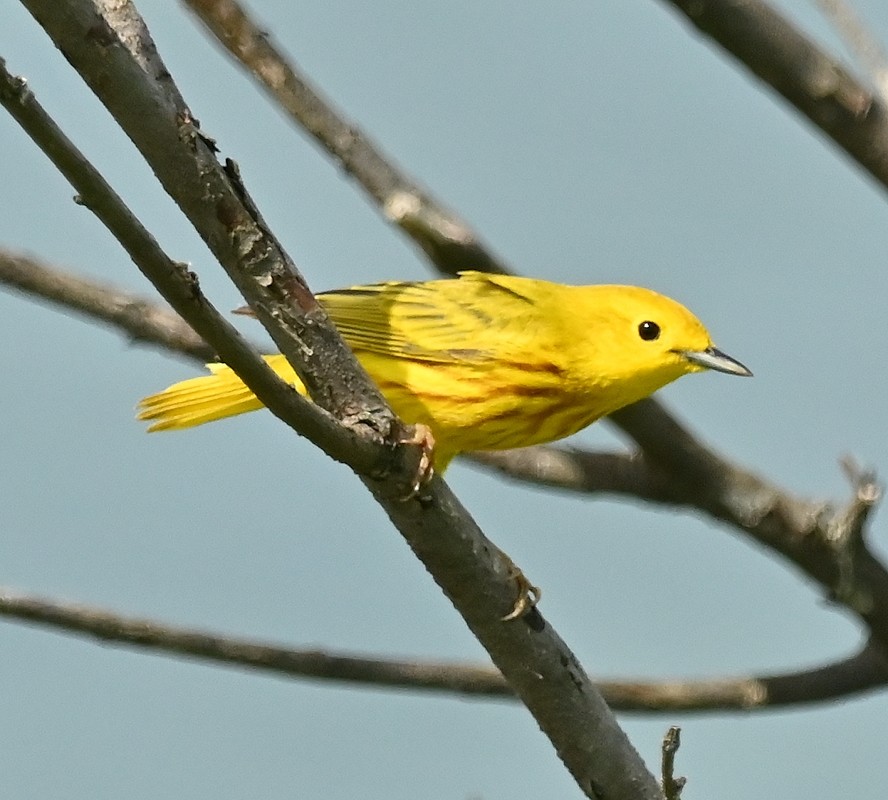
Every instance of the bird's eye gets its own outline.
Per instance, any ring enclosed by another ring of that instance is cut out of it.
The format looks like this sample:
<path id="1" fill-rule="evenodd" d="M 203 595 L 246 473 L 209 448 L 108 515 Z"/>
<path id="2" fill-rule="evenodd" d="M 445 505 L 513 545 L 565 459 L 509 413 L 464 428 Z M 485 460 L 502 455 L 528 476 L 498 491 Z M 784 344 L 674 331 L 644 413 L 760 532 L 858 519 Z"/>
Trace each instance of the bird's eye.
<path id="1" fill-rule="evenodd" d="M 641 339 L 647 341 L 656 340 L 660 335 L 661 330 L 659 325 L 652 321 L 647 320 L 639 324 L 638 328 L 638 332 Z"/>

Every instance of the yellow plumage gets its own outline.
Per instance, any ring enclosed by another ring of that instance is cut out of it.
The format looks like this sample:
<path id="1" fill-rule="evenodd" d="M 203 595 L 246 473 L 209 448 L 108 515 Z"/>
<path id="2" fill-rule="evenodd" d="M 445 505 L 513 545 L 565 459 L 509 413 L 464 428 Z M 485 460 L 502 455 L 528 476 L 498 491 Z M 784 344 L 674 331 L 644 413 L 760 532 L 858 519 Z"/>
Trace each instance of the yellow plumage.
<path id="1" fill-rule="evenodd" d="M 575 433 L 598 418 L 642 398 L 684 374 L 708 368 L 739 375 L 749 375 L 747 368 L 715 349 L 706 330 L 696 317 L 675 301 L 647 289 L 624 286 L 568 286 L 540 280 L 465 272 L 456 280 L 381 283 L 321 294 L 318 298 L 353 351 L 402 420 L 429 426 L 435 438 L 435 462 L 439 472 L 459 452 L 512 448 L 553 441 Z M 149 430 L 181 429 L 258 409 L 262 404 L 226 365 L 209 364 L 211 374 L 183 381 L 140 401 L 139 418 L 153 422 Z M 282 355 L 269 355 L 264 359 L 282 379 L 304 394 L 306 390 Z"/>

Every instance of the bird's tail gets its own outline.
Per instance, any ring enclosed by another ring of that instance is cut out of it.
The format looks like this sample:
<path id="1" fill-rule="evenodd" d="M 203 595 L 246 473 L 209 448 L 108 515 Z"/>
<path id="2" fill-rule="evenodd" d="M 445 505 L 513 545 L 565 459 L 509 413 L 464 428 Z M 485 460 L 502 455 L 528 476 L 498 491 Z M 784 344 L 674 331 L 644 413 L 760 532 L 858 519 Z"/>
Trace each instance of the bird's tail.
<path id="1" fill-rule="evenodd" d="M 142 399 L 138 405 L 138 419 L 152 422 L 147 431 L 174 430 L 187 428 L 260 409 L 263 404 L 230 368 L 223 364 L 213 363 L 206 365 L 212 374 L 179 382 L 158 393 Z M 292 368 L 282 355 L 263 356 L 270 367 L 285 381 L 304 394 L 305 390 Z"/>

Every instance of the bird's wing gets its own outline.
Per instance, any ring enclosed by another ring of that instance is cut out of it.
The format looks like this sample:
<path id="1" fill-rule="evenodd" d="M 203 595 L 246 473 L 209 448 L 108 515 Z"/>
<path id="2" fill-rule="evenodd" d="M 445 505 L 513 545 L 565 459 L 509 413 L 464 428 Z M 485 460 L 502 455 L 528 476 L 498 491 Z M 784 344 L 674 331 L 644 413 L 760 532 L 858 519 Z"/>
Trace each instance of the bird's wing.
<path id="1" fill-rule="evenodd" d="M 539 318 L 534 297 L 521 292 L 531 287 L 525 280 L 475 273 L 461 273 L 460 278 L 419 282 L 390 282 L 339 290 L 318 295 L 320 301 L 352 349 L 432 363 L 453 363 L 459 361 L 481 361 L 501 357 L 503 348 L 534 334 L 534 322 Z"/>

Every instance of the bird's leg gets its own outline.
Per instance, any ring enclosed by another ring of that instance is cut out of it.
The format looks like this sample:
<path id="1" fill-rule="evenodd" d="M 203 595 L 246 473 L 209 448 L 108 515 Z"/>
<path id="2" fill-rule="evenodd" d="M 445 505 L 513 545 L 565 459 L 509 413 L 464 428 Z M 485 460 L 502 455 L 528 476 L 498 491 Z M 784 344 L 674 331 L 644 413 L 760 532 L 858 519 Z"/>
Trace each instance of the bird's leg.
<path id="1" fill-rule="evenodd" d="M 419 423 L 412 425 L 412 432 L 407 436 L 399 440 L 399 444 L 415 445 L 421 447 L 420 458 L 411 485 L 409 493 L 401 499 L 405 502 L 415 498 L 424 486 L 428 484 L 434 475 L 434 454 L 435 440 L 431 430 L 428 426 Z"/>
<path id="2" fill-rule="evenodd" d="M 509 621 L 523 617 L 535 608 L 541 598 L 541 589 L 530 582 L 521 570 L 503 550 L 497 548 L 508 564 L 509 572 L 509 578 L 515 582 L 518 591 L 518 595 L 511 611 L 500 619 L 503 621 Z"/>

